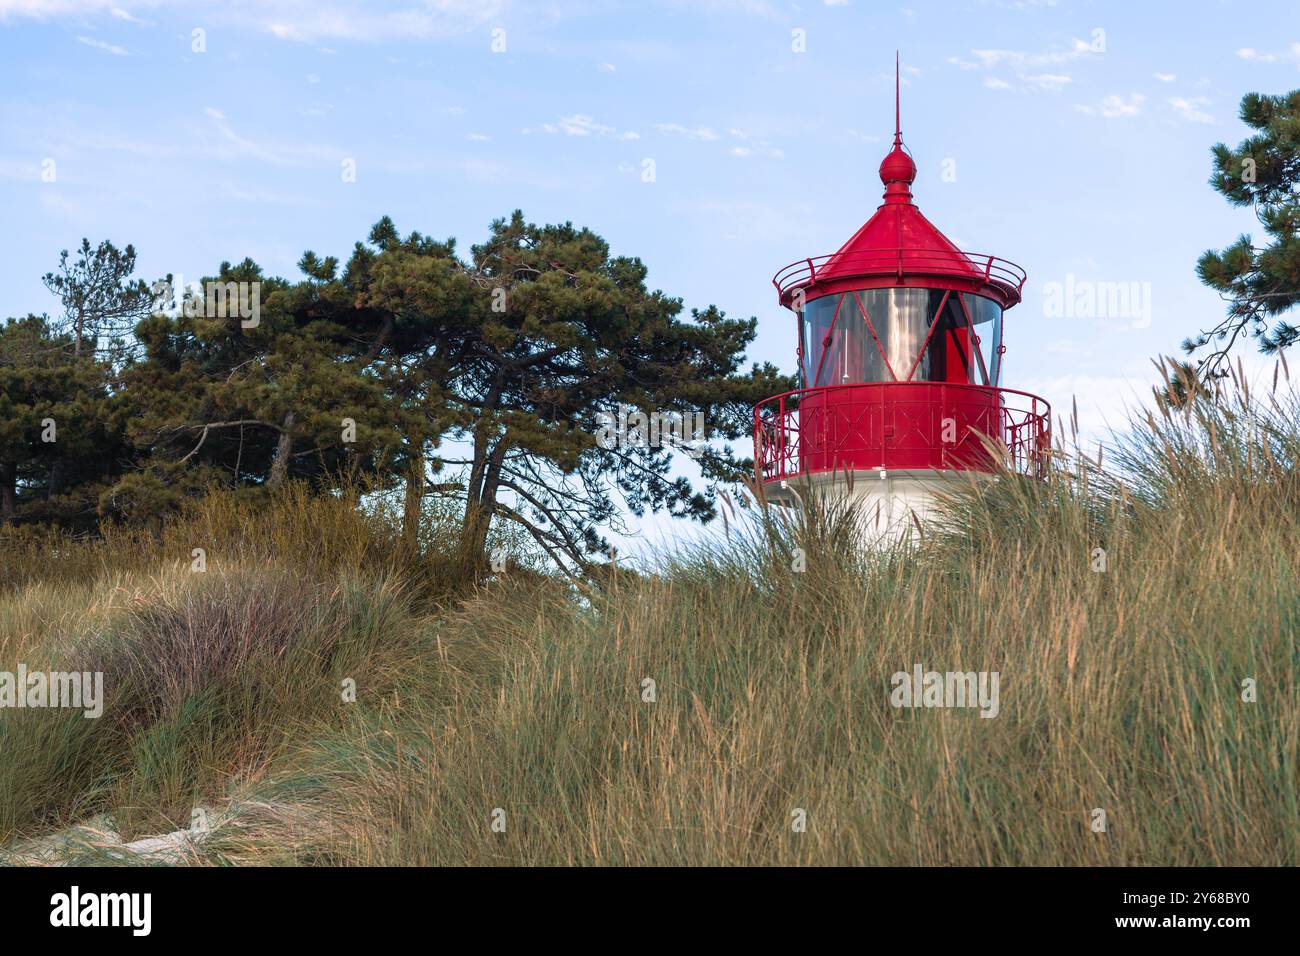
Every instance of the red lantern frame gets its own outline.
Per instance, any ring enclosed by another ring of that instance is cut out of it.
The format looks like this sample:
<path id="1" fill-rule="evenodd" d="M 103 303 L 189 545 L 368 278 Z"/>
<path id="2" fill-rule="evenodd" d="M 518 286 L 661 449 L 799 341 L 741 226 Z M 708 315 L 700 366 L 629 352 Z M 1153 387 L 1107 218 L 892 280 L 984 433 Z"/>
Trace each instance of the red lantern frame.
<path id="1" fill-rule="evenodd" d="M 1046 477 L 1051 441 L 1051 410 L 1047 402 L 1035 395 L 998 386 L 1005 345 L 998 332 L 990 354 L 1000 357 L 991 376 L 965 296 L 974 295 L 993 301 L 1004 312 L 1019 303 L 1027 275 L 1021 267 L 992 255 L 963 253 L 913 205 L 911 187 L 917 168 L 902 144 L 901 125 L 896 121 L 895 144 L 880 166 L 885 199 L 874 215 L 834 254 L 799 260 L 778 272 L 772 280 L 780 303 L 803 317 L 808 303 L 833 295 L 838 297 L 810 386 L 769 398 L 754 407 L 755 474 L 761 482 L 784 482 L 795 477 L 854 470 L 957 471 L 993 472 L 1005 467 L 1036 478 Z M 878 289 L 926 289 L 944 293 L 905 379 L 900 379 L 859 293 Z M 850 292 L 891 380 L 817 385 Z M 982 382 L 917 381 L 913 378 L 955 291 L 965 323 L 966 342 L 957 344 L 969 379 L 976 361 Z M 802 376 L 805 358 L 802 331 L 797 352 Z"/>

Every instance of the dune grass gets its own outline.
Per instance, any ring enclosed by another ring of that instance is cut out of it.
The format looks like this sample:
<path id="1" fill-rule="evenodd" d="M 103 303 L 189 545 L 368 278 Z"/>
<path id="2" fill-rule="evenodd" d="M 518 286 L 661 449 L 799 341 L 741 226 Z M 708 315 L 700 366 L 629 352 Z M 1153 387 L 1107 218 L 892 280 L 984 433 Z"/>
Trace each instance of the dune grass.
<path id="1" fill-rule="evenodd" d="M 235 568 L 195 581 L 184 571 L 153 580 L 146 588 L 125 595 L 100 628 L 55 636 L 22 657 L 28 668 L 99 672 L 104 675 L 104 713 L 97 719 L 85 719 L 81 710 L 11 710 L 0 721 L 0 835 L 68 823 L 110 809 L 122 834 L 167 832 L 190 824 L 193 807 L 240 776 L 255 775 L 306 735 L 345 722 L 344 680 L 354 679 L 372 696 L 397 692 L 425 658 L 424 635 L 406 599 L 391 581 L 342 581 L 331 590 L 289 573 Z"/>
<path id="2" fill-rule="evenodd" d="M 1151 416 L 1102 461 L 1064 454 L 1048 483 L 1001 477 L 954 500 L 948 525 L 895 552 L 858 552 L 842 508 L 798 517 L 735 507 L 712 543 L 664 558 L 660 567 L 579 595 L 556 580 L 505 573 L 457 605 L 431 604 L 345 516 L 300 530 L 308 498 L 267 519 L 280 537 L 321 536 L 304 560 L 264 546 L 267 526 L 245 519 L 214 553 L 237 555 L 197 576 L 186 569 L 190 530 L 163 531 L 180 554 L 165 572 L 142 556 L 127 569 L 87 542 L 81 582 L 55 589 L 47 572 L 26 574 L 0 602 L 0 670 L 16 659 L 90 661 L 105 671 L 110 708 L 98 722 L 49 711 L 0 712 L 0 835 L 20 839 L 103 812 L 127 835 L 185 827 L 196 803 L 223 810 L 188 862 L 292 864 L 649 864 L 1294 865 L 1300 862 L 1300 427 L 1295 398 L 1239 396 Z M 891 707 L 891 675 L 917 666 L 936 671 L 998 671 L 1000 712 Z M 357 680 L 355 704 L 340 699 L 344 678 Z"/>

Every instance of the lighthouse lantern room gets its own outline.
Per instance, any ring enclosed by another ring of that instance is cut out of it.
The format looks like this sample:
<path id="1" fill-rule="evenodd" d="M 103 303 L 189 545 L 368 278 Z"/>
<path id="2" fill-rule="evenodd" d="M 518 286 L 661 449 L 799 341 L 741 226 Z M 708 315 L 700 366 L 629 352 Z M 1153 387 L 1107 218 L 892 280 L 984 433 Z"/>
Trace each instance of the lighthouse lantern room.
<path id="1" fill-rule="evenodd" d="M 1043 477 L 1050 444 L 1050 407 L 1041 397 L 1001 387 L 1004 313 L 1019 302 L 1027 275 L 1019 266 L 991 255 L 964 253 L 914 206 L 911 188 L 918 169 L 902 141 L 896 72 L 896 129 L 892 148 L 879 167 L 885 195 L 875 214 L 833 254 L 800 260 L 779 271 L 773 280 L 781 304 L 795 312 L 798 332 L 798 389 L 763 401 L 755 407 L 755 457 L 757 476 L 768 501 L 799 504 L 809 490 L 841 494 L 857 500 L 869 534 L 887 541 L 908 535 L 935 511 L 937 493 L 972 474 L 985 476 L 1006 467 L 1033 477 Z"/>

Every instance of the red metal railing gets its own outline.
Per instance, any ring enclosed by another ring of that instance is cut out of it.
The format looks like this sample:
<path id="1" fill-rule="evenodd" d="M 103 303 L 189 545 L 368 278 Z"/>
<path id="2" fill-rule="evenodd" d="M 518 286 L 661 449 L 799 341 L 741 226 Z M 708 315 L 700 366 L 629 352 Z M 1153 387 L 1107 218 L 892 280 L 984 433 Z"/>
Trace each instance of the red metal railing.
<path id="1" fill-rule="evenodd" d="M 844 254 L 837 253 L 802 259 L 787 266 L 776 274 L 772 281 L 782 299 L 795 288 L 812 284 L 829 272 L 834 279 L 888 275 L 944 275 L 984 281 L 1006 287 L 1019 296 L 1027 277 L 1025 271 L 1015 263 L 987 254 L 897 248 Z"/>
<path id="2" fill-rule="evenodd" d="M 905 469 L 994 471 L 1003 466 L 1030 477 L 1045 478 L 1050 445 L 1051 408 L 1045 400 L 1017 390 L 962 384 L 918 382 L 882 382 L 838 385 L 787 392 L 755 405 L 755 463 L 761 481 L 774 481 L 815 473 L 842 470 Z M 991 439 L 997 451 L 992 452 L 986 439 Z"/>

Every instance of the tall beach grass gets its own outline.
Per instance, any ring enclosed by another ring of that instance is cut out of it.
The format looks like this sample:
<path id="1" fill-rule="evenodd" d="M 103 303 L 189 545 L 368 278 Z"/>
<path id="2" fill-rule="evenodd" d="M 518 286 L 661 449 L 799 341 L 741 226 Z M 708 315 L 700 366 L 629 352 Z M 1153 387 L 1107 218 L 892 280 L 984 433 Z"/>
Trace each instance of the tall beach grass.
<path id="1" fill-rule="evenodd" d="M 49 712 L 0 713 L 0 831 L 12 844 L 100 812 L 130 835 L 184 826 L 195 804 L 226 808 L 191 862 L 440 865 L 505 864 L 1294 865 L 1300 861 L 1300 404 L 1286 391 L 1251 397 L 1240 388 L 1231 398 L 1152 412 L 1102 457 L 1063 452 L 1047 483 L 1000 476 L 955 498 L 948 523 L 891 552 L 857 550 L 844 508 L 797 514 L 734 505 L 711 542 L 664 557 L 658 567 L 580 594 L 560 581 L 507 572 L 458 603 L 423 601 L 356 516 L 301 527 L 308 498 L 229 532 L 218 552 L 242 555 L 200 576 L 183 567 L 190 532 L 172 531 L 173 567 L 144 555 L 119 565 L 111 541 L 84 544 L 75 583 L 36 559 L 0 599 L 0 670 L 15 659 L 94 661 L 110 677 L 110 711 L 98 722 Z M 891 706 L 891 676 L 918 666 L 935 671 L 999 672 L 999 713 Z M 267 532 L 308 535 L 302 560 L 256 550 Z M 356 702 L 341 701 L 343 679 L 356 680 Z"/>

